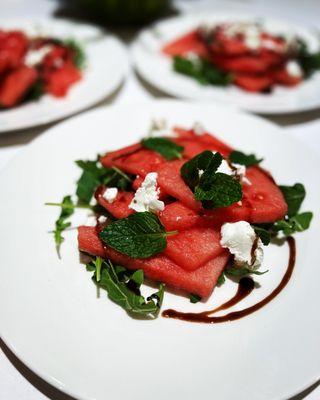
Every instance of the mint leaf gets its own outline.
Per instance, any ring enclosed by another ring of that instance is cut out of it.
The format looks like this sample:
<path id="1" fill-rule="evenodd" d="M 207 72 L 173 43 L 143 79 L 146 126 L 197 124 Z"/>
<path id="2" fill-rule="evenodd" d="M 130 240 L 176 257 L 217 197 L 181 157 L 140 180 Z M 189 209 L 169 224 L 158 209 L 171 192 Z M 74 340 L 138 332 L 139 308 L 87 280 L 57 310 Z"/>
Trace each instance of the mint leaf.
<path id="1" fill-rule="evenodd" d="M 241 277 L 252 274 L 257 275 L 262 275 L 268 272 L 268 270 L 264 271 L 260 271 L 249 269 L 251 268 L 243 267 L 228 267 L 225 269 L 225 273 L 228 275 L 235 277 Z"/>
<path id="2" fill-rule="evenodd" d="M 56 245 L 56 249 L 59 257 L 60 259 L 60 249 L 61 245 L 64 240 L 64 237 L 62 236 L 62 232 L 67 228 L 71 226 L 71 223 L 65 221 L 73 214 L 74 210 L 73 203 L 71 199 L 71 196 L 65 196 L 62 201 L 61 206 L 61 211 L 59 217 L 56 221 L 55 223 L 54 238 Z"/>
<path id="3" fill-rule="evenodd" d="M 206 85 L 226 86 L 231 83 L 233 79 L 232 75 L 224 72 L 220 70 L 216 67 L 210 62 L 204 59 L 200 58 L 193 60 L 184 57 L 178 56 L 173 57 L 173 70 L 179 73 L 193 78 L 201 84 Z"/>
<path id="4" fill-rule="evenodd" d="M 182 158 L 182 153 L 184 149 L 183 147 L 178 145 L 170 140 L 166 138 L 156 137 L 152 137 L 144 139 L 143 139 L 141 143 L 144 147 L 157 152 L 162 155 L 165 159 L 169 160 L 173 160 L 178 158 Z"/>
<path id="5" fill-rule="evenodd" d="M 259 237 L 264 245 L 269 245 L 271 240 L 271 235 L 270 230 L 258 225 L 252 225 L 253 228 L 255 232 Z"/>
<path id="6" fill-rule="evenodd" d="M 296 232 L 301 232 L 308 229 L 310 225 L 313 216 L 312 212 L 303 212 L 287 219 L 282 220 L 275 222 L 272 228 L 275 232 L 283 231 L 283 233 L 287 236 L 292 234 Z"/>
<path id="7" fill-rule="evenodd" d="M 181 176 L 185 183 L 189 186 L 192 191 L 199 184 L 200 178 L 199 171 L 203 171 L 207 169 L 210 163 L 213 158 L 213 153 L 209 150 L 201 153 L 197 155 L 182 165 L 180 172 Z"/>
<path id="8" fill-rule="evenodd" d="M 306 192 L 303 184 L 299 183 L 297 183 L 292 186 L 279 186 L 279 187 L 283 194 L 286 202 L 288 206 L 288 216 L 290 217 L 296 214 L 297 214 L 304 199 L 306 194 Z"/>
<path id="9" fill-rule="evenodd" d="M 129 217 L 112 222 L 104 228 L 100 234 L 100 238 L 108 245 L 123 254 L 125 254 L 133 258 L 147 258 L 163 251 L 167 246 L 166 236 L 177 232 L 166 232 L 158 217 L 154 214 L 149 212 L 139 212 L 129 216 Z"/>
<path id="10" fill-rule="evenodd" d="M 240 151 L 232 151 L 229 156 L 229 160 L 233 163 L 240 164 L 245 166 L 248 167 L 259 164 L 263 159 L 258 159 L 254 154 L 250 154 L 248 155 Z"/>
<path id="11" fill-rule="evenodd" d="M 231 176 L 221 173 L 216 173 L 210 177 L 210 186 L 207 180 L 204 187 L 201 186 L 201 179 L 199 185 L 195 189 L 195 199 L 203 201 L 203 206 L 210 209 L 214 208 L 227 207 L 241 200 L 242 198 L 242 189 L 240 184 L 238 180 Z"/>
<path id="12" fill-rule="evenodd" d="M 201 297 L 195 294 L 190 294 L 189 298 L 191 303 L 196 304 L 194 303 L 199 303 L 197 302 L 201 301 Z"/>
<path id="13" fill-rule="evenodd" d="M 315 53 L 311 53 L 309 52 L 307 44 L 303 40 L 299 39 L 299 49 L 297 57 L 297 60 L 304 72 L 305 77 L 309 77 L 315 72 L 320 69 L 320 52 Z"/>
<path id="14" fill-rule="evenodd" d="M 89 264 L 89 266 L 94 265 L 96 272 L 100 267 L 100 280 L 97 276 L 97 271 L 92 278 L 99 287 L 107 291 L 109 298 L 128 312 L 137 315 L 149 318 L 154 318 L 157 316 L 161 306 L 164 294 L 164 285 L 160 284 L 158 291 L 150 296 L 146 299 L 141 295 L 139 289 L 143 281 L 143 270 L 138 270 L 134 272 L 126 271 L 125 275 L 123 273 L 124 267 L 114 266 L 108 259 L 108 262 L 98 257 Z M 88 271 L 93 267 L 87 267 Z M 127 277 L 124 281 L 123 276 L 127 276 Z M 118 275 L 122 272 L 122 277 Z"/>

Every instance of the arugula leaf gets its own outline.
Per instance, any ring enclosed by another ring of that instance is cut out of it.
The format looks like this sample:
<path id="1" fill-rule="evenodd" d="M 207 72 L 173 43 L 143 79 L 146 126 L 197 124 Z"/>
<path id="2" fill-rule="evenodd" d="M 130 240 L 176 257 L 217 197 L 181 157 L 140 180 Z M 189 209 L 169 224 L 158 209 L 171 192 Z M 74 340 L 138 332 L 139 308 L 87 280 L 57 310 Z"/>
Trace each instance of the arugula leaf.
<path id="1" fill-rule="evenodd" d="M 194 304 L 199 302 L 200 300 L 201 302 L 201 297 L 199 295 L 193 294 L 191 293 L 189 297 L 190 301 L 190 302 Z"/>
<path id="2" fill-rule="evenodd" d="M 225 273 L 225 271 L 223 270 L 220 275 L 217 281 L 217 286 L 220 286 L 224 284 L 226 280 Z"/>
<path id="3" fill-rule="evenodd" d="M 229 156 L 230 161 L 233 163 L 239 164 L 243 165 L 247 167 L 258 164 L 263 160 L 263 158 L 259 159 L 253 154 L 248 154 L 248 155 L 240 151 L 232 151 Z"/>
<path id="4" fill-rule="evenodd" d="M 197 155 L 182 165 L 180 172 L 181 176 L 185 183 L 189 186 L 192 191 L 199 184 L 200 178 L 199 171 L 203 171 L 207 169 L 213 157 L 213 153 L 208 150 Z"/>
<path id="5" fill-rule="evenodd" d="M 265 228 L 262 225 L 264 224 L 259 224 L 261 225 L 252 225 L 253 228 L 256 234 L 258 235 L 262 242 L 265 246 L 270 244 L 271 238 L 270 228 L 269 230 Z"/>
<path id="6" fill-rule="evenodd" d="M 139 212 L 129 216 L 129 217 L 112 222 L 103 229 L 100 234 L 100 238 L 111 247 L 123 254 L 125 254 L 133 258 L 147 258 L 161 252 L 165 249 L 167 244 L 166 237 L 177 232 L 166 232 L 158 217 L 154 214 L 149 212 Z"/>
<path id="7" fill-rule="evenodd" d="M 206 85 L 210 84 L 220 86 L 226 86 L 230 84 L 233 80 L 233 76 L 220 70 L 216 67 L 210 62 L 204 59 L 200 58 L 193 60 L 184 57 L 178 56 L 173 57 L 173 70 L 179 73 L 193 78 L 201 84 Z"/>
<path id="8" fill-rule="evenodd" d="M 84 50 L 80 44 L 74 40 L 72 39 L 67 39 L 62 43 L 66 46 L 71 50 L 72 54 L 72 58 L 75 66 L 79 69 L 84 69 L 85 65 L 86 58 Z"/>
<path id="9" fill-rule="evenodd" d="M 62 232 L 67 228 L 71 226 L 71 222 L 66 222 L 66 218 L 67 219 L 72 215 L 74 211 L 73 204 L 71 197 L 72 196 L 65 196 L 62 201 L 61 206 L 61 211 L 58 219 L 56 220 L 55 225 L 55 229 L 53 232 L 56 245 L 56 249 L 59 257 L 60 259 L 60 249 L 61 245 L 64 240 L 64 237 L 62 236 Z"/>
<path id="10" fill-rule="evenodd" d="M 31 101 L 35 101 L 40 99 L 44 94 L 44 84 L 42 80 L 38 79 L 32 86 L 24 98 L 25 103 L 26 102 Z"/>
<path id="11" fill-rule="evenodd" d="M 128 272 L 128 277 L 124 282 L 123 277 L 119 277 L 119 270 L 122 274 L 125 267 L 113 266 L 110 260 L 106 261 L 99 257 L 98 257 L 89 264 L 94 266 L 96 271 L 100 268 L 100 279 L 98 279 L 97 272 L 94 274 L 93 279 L 98 286 L 99 287 L 107 291 L 109 298 L 128 312 L 133 314 L 154 318 L 158 315 L 162 302 L 164 294 L 164 285 L 160 284 L 158 291 L 150 296 L 146 299 L 141 295 L 139 289 L 144 279 L 144 275 L 142 270 L 138 270 L 133 273 Z M 138 290 L 132 290 L 132 283 Z"/>
<path id="12" fill-rule="evenodd" d="M 80 202 L 82 203 L 89 204 L 96 188 L 101 184 L 108 186 L 118 187 L 120 189 L 125 190 L 131 185 L 132 179 L 116 167 L 108 168 L 102 167 L 98 165 L 99 159 L 99 155 L 95 161 L 91 161 L 77 160 L 76 163 L 83 171 L 77 183 L 77 188 L 76 193 Z"/>
<path id="13" fill-rule="evenodd" d="M 273 230 L 277 232 L 282 231 L 286 236 L 292 234 L 296 232 L 301 232 L 308 229 L 310 225 L 313 216 L 312 212 L 302 212 L 304 213 L 297 214 L 287 219 L 282 220 L 275 222 L 272 228 Z"/>
<path id="14" fill-rule="evenodd" d="M 292 186 L 279 186 L 279 187 L 283 194 L 286 202 L 288 206 L 288 213 L 287 213 L 289 217 L 293 216 L 297 214 L 304 199 L 306 194 L 306 192 L 303 184 L 299 183 L 297 183 Z"/>
<path id="15" fill-rule="evenodd" d="M 201 185 L 201 179 L 199 185 L 195 189 L 195 199 L 198 200 L 207 201 L 202 205 L 206 208 L 214 208 L 227 207 L 241 200 L 242 198 L 242 189 L 240 184 L 238 180 L 234 177 L 221 173 L 216 173 L 210 177 L 210 187 L 204 188 Z"/>
<path id="16" fill-rule="evenodd" d="M 258 275 L 262 275 L 268 272 L 268 270 L 264 271 L 261 271 L 253 270 L 244 266 L 242 267 L 228 267 L 225 269 L 225 273 L 228 275 L 236 277 L 242 277 L 251 274 Z"/>
<path id="17" fill-rule="evenodd" d="M 182 158 L 182 153 L 184 149 L 183 147 L 178 145 L 170 140 L 166 138 L 156 137 L 152 137 L 144 139 L 143 139 L 141 143 L 144 147 L 157 152 L 162 155 L 165 159 L 170 160 L 176 159 L 178 158 Z"/>

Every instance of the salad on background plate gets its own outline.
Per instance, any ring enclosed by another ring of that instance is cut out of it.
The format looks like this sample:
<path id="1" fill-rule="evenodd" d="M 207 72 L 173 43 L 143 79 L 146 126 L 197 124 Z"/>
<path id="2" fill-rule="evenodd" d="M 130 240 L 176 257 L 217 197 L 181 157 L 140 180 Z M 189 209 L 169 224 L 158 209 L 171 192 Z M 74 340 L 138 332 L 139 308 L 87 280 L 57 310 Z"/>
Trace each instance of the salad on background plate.
<path id="1" fill-rule="evenodd" d="M 72 228 L 70 218 L 77 208 L 87 209 L 92 218 L 89 224 L 78 227 L 78 246 L 80 251 L 92 257 L 85 267 L 93 273 L 92 279 L 98 287 L 107 291 L 109 298 L 126 310 L 129 314 L 147 318 L 158 317 L 166 287 L 188 295 L 191 303 L 204 302 L 211 296 L 215 286 L 223 286 L 227 277 L 239 283 L 237 294 L 232 299 L 215 309 L 198 313 L 183 313 L 173 310 L 164 310 L 163 316 L 198 322 L 214 323 L 234 320 L 257 310 L 270 301 L 285 287 L 293 271 L 295 260 L 295 242 L 291 235 L 309 228 L 312 217 L 312 212 L 299 212 L 306 193 L 303 184 L 297 183 L 291 186 L 278 185 L 270 173 L 261 166 L 263 158 L 233 148 L 207 131 L 198 123 L 192 128 L 168 127 L 164 120 L 152 122 L 149 134 L 138 143 L 97 156 L 96 160 L 76 160 L 77 165 L 83 170 L 76 187 L 76 198 L 66 195 L 60 203 L 47 203 L 47 205 L 62 207 L 53 232 L 59 256 L 65 230 Z M 259 303 L 252 307 L 218 317 L 212 316 L 215 312 L 230 308 L 249 295 L 256 286 L 253 276 L 265 274 L 268 270 L 263 261 L 264 247 L 285 241 L 289 243 L 290 253 L 287 271 L 276 289 Z M 155 292 L 146 298 L 141 295 L 141 286 L 146 278 L 159 286 Z"/>

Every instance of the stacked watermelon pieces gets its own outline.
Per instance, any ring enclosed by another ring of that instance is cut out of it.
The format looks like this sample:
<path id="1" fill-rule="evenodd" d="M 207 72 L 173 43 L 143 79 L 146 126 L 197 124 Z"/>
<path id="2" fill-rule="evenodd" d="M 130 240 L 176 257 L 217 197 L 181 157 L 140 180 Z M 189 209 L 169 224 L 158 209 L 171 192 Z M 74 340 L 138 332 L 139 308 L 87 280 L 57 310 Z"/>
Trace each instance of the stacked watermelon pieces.
<path id="1" fill-rule="evenodd" d="M 190 54 L 196 55 L 209 61 L 216 68 L 232 76 L 232 82 L 243 89 L 250 92 L 262 92 L 270 90 L 276 84 L 287 86 L 294 86 L 298 84 L 303 80 L 303 76 L 298 76 L 289 74 L 286 67 L 287 60 L 294 59 L 295 54 L 295 50 L 288 47 L 284 37 L 270 34 L 262 31 L 260 40 L 267 45 L 256 49 L 252 49 L 247 46 L 241 34 L 232 36 L 226 34 L 225 25 L 221 24 L 214 28 L 209 32 L 204 33 L 202 29 L 193 30 L 165 45 L 162 50 L 163 53 L 171 57 L 178 56 L 187 56 Z"/>
<path id="2" fill-rule="evenodd" d="M 74 49 L 55 39 L 49 38 L 29 38 L 21 31 L 6 31 L 0 30 L 0 107 L 5 108 L 9 108 L 18 104 L 27 97 L 36 98 L 44 93 L 48 93 L 56 97 L 62 97 L 66 95 L 68 90 L 73 84 L 81 79 L 81 73 L 75 64 L 74 59 Z M 46 46 L 50 46 L 50 51 L 45 56 L 42 61 L 34 65 L 29 65 L 26 61 L 28 53 L 38 51 Z"/>
<path id="3" fill-rule="evenodd" d="M 161 222 L 167 231 L 177 230 L 178 234 L 168 237 L 166 249 L 161 253 L 147 259 L 133 259 L 112 249 L 100 240 L 99 235 L 101 227 L 98 223 L 96 227 L 82 226 L 78 228 L 78 244 L 80 250 L 92 255 L 110 259 L 115 263 L 131 269 L 142 269 L 147 277 L 153 280 L 165 283 L 174 288 L 198 295 L 203 298 L 208 298 L 216 285 L 219 277 L 230 257 L 229 251 L 220 246 L 220 232 L 222 223 L 243 220 L 253 223 L 269 223 L 283 218 L 287 211 L 287 205 L 280 190 L 269 173 L 257 166 L 248 167 L 246 176 L 252 184 L 243 184 L 243 200 L 228 207 L 209 210 L 203 209 L 201 203 L 195 200 L 192 192 L 180 176 L 180 168 L 189 159 L 205 150 L 218 151 L 226 157 L 234 149 L 208 133 L 198 135 L 192 130 L 175 128 L 176 138 L 171 140 L 184 147 L 183 159 L 168 161 L 157 152 L 144 148 L 139 143 L 107 154 L 100 159 L 104 167 L 116 167 L 127 173 L 136 176 L 130 192 L 119 191 L 115 201 L 110 204 L 103 198 L 104 188 L 100 187 L 96 194 L 97 202 L 117 219 L 126 217 L 134 212 L 129 206 L 135 190 L 149 172 L 157 172 L 160 195 L 166 206 L 158 215 Z"/>

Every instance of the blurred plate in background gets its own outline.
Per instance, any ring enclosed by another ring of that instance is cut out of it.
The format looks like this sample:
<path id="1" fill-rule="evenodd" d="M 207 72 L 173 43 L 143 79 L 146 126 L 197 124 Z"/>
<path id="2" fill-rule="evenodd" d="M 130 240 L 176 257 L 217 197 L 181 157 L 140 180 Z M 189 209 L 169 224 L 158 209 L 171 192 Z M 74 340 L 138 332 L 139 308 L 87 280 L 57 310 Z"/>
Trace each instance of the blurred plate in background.
<path id="1" fill-rule="evenodd" d="M 63 118 L 87 108 L 101 101 L 116 90 L 120 85 L 128 70 L 128 61 L 125 48 L 117 38 L 93 26 L 55 19 L 30 19 L 22 20 L 0 20 L 0 29 L 19 29 L 30 35 L 39 35 L 55 37 L 61 39 L 73 39 L 82 46 L 86 56 L 86 60 L 82 80 L 74 85 L 64 98 L 56 98 L 50 95 L 44 95 L 39 101 L 31 101 L 8 110 L 0 110 L 0 133 L 45 124 Z"/>

